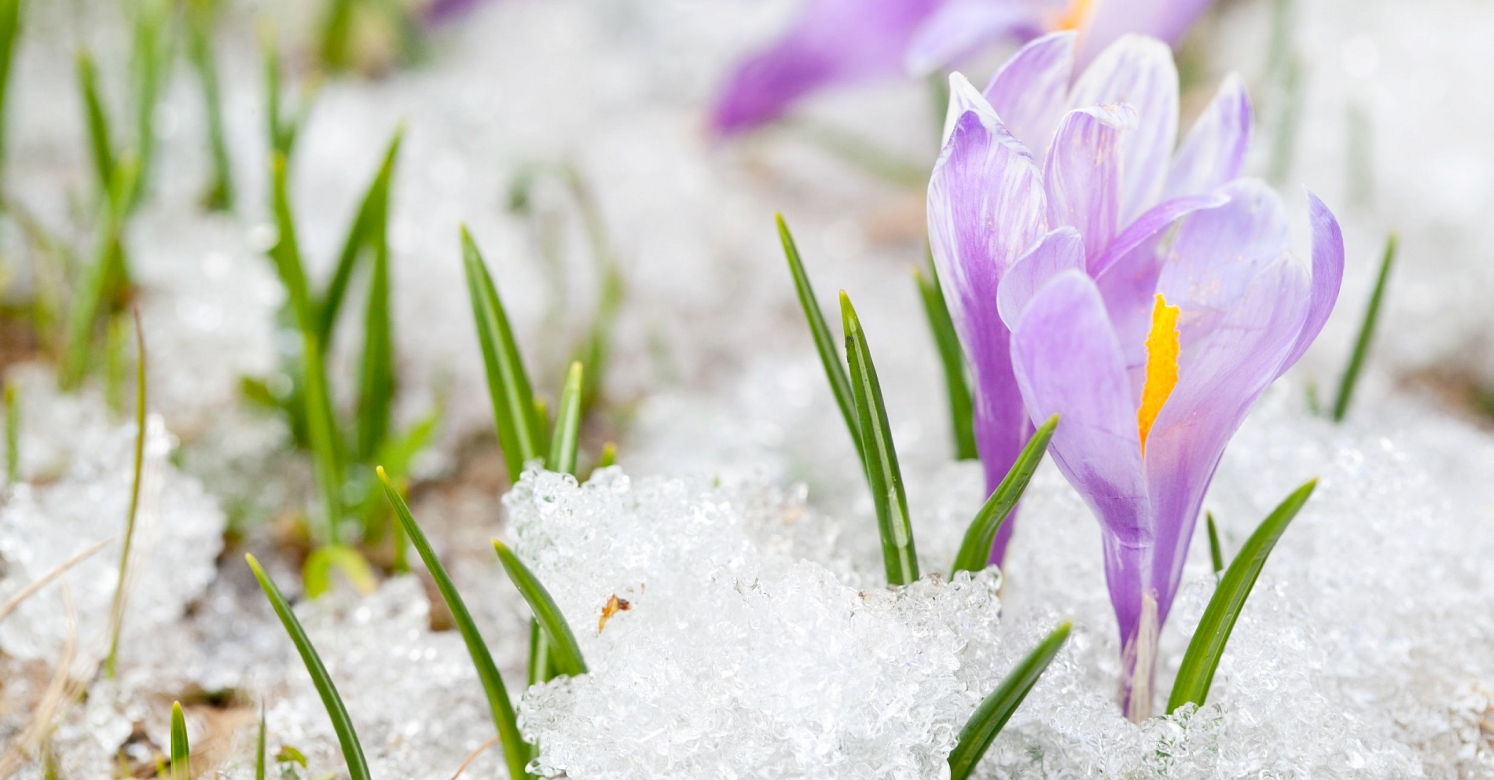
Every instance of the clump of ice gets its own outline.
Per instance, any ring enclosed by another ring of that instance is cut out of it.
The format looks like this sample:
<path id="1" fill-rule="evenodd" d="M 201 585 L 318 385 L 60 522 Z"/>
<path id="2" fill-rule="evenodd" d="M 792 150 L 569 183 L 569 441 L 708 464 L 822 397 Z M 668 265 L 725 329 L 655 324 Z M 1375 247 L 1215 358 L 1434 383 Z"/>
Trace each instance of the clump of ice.
<path id="1" fill-rule="evenodd" d="M 134 473 L 135 426 L 132 421 L 114 420 L 96 393 L 58 394 L 50 374 L 40 370 L 13 370 L 21 405 L 19 447 L 22 482 L 7 488 L 0 520 L 0 602 L 83 550 L 106 539 L 116 540 L 65 574 L 76 614 L 79 668 L 88 668 L 107 654 L 111 602 L 114 596 Z M 145 456 L 120 649 L 121 665 L 147 658 L 154 652 L 152 637 L 181 618 L 186 607 L 212 581 L 226 521 L 215 500 L 193 478 L 183 475 L 167 460 L 175 444 L 158 415 L 148 418 Z M 54 584 L 30 597 L 0 625 L 0 651 L 21 659 L 55 659 L 68 633 L 62 587 Z"/>
<path id="2" fill-rule="evenodd" d="M 542 747 L 537 766 L 542 775 L 577 778 L 694 777 L 938 777 L 961 725 L 1009 665 L 996 630 L 1000 609 L 995 572 L 944 583 L 929 578 L 896 593 L 862 580 L 827 552 L 825 524 L 796 497 L 765 489 L 737 492 L 706 488 L 686 480 L 632 479 L 608 468 L 580 487 L 569 476 L 530 472 L 506 499 L 518 552 L 550 590 L 577 634 L 591 673 L 531 689 L 522 704 L 522 727 Z M 603 606 L 614 596 L 630 605 L 600 625 Z"/>

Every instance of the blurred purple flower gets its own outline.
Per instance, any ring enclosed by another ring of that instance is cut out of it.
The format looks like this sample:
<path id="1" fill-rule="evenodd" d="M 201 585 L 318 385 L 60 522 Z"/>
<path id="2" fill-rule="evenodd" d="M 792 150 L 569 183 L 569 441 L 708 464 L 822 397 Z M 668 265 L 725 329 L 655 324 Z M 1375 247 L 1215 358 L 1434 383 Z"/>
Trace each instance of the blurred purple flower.
<path id="1" fill-rule="evenodd" d="M 712 126 L 720 135 L 744 131 L 780 117 L 798 99 L 825 87 L 900 76 L 909 72 L 926 75 L 1000 40 L 1026 41 L 1049 30 L 1073 29 L 1080 32 L 1079 60 L 1082 65 L 1125 33 L 1142 33 L 1175 43 L 1212 0 L 807 0 L 802 12 L 782 40 L 743 61 L 728 79 L 712 110 Z M 460 3 L 472 0 L 437 0 Z"/>
<path id="2" fill-rule="evenodd" d="M 421 9 L 420 19 L 427 24 L 441 24 L 456 18 L 466 13 L 480 4 L 483 0 L 432 0 Z"/>
<path id="3" fill-rule="evenodd" d="M 1071 267 L 1093 273 L 1151 250 L 1158 237 L 1184 214 L 1225 201 L 1211 191 L 1239 175 L 1250 131 L 1250 108 L 1240 80 L 1228 78 L 1174 156 L 1178 117 L 1177 74 L 1168 48 L 1158 40 L 1125 36 L 1100 55 L 1070 88 L 1076 64 L 1076 34 L 1062 31 L 1037 39 L 1016 52 L 980 94 L 959 73 L 953 76 L 945 145 L 930 179 L 927 210 L 932 251 L 974 379 L 976 439 L 990 491 L 1001 481 L 1033 430 L 1020 396 L 1009 353 L 1011 315 L 1051 277 Z M 992 549 L 991 562 L 1000 563 L 1015 523 L 1007 522 Z"/>

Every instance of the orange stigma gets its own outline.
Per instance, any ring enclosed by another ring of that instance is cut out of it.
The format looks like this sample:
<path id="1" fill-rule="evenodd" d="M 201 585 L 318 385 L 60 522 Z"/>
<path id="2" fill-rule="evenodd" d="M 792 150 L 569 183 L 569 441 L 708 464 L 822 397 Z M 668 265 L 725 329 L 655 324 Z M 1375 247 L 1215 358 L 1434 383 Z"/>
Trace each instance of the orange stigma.
<path id="1" fill-rule="evenodd" d="M 1076 30 L 1085 25 L 1092 12 L 1096 0 L 1073 0 L 1068 11 L 1056 19 L 1054 23 L 1054 30 Z"/>
<path id="2" fill-rule="evenodd" d="M 1149 434 L 1160 411 L 1178 382 L 1179 370 L 1180 336 L 1177 326 L 1180 308 L 1167 304 L 1161 293 L 1156 295 L 1152 318 L 1152 326 L 1145 343 L 1147 358 L 1141 405 L 1137 413 L 1141 452 L 1144 457 Z"/>

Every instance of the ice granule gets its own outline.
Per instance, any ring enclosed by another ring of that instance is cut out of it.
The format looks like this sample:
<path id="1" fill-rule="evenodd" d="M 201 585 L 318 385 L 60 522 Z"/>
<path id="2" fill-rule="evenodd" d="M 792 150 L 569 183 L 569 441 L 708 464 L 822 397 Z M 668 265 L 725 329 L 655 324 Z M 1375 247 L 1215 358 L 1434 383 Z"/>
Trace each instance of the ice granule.
<path id="1" fill-rule="evenodd" d="M 65 574 L 75 608 L 80 670 L 91 667 L 107 654 L 110 605 L 116 588 L 122 543 L 133 479 L 136 432 L 133 422 L 114 422 L 96 394 L 59 395 L 49 374 L 42 370 L 11 370 L 22 400 L 19 443 L 22 482 L 9 488 L 0 515 L 0 591 L 1 601 L 89 546 L 112 537 L 116 540 Z M 145 459 L 120 648 L 121 666 L 140 661 L 155 652 L 151 639 L 164 627 L 179 621 L 186 607 L 215 577 L 215 559 L 221 549 L 225 518 L 215 501 L 194 478 L 183 475 L 167 460 L 174 443 L 159 416 L 148 416 Z M 33 595 L 0 625 L 0 651 L 20 659 L 53 659 L 68 632 L 61 586 L 54 584 Z"/>
<path id="2" fill-rule="evenodd" d="M 607 469 L 579 487 L 569 476 L 530 472 L 506 499 L 518 554 L 547 586 L 575 631 L 591 672 L 530 689 L 521 706 L 522 728 L 542 746 L 537 766 L 544 775 L 580 778 L 697 777 L 844 777 L 935 778 L 948 771 L 944 760 L 967 716 L 1011 664 L 998 638 L 998 574 L 962 575 L 949 584 L 928 578 L 896 593 L 860 578 L 827 550 L 821 521 L 795 497 L 762 489 L 709 489 L 687 480 L 655 478 L 633 481 L 617 469 Z M 630 604 L 598 630 L 602 607 L 613 595 Z"/>

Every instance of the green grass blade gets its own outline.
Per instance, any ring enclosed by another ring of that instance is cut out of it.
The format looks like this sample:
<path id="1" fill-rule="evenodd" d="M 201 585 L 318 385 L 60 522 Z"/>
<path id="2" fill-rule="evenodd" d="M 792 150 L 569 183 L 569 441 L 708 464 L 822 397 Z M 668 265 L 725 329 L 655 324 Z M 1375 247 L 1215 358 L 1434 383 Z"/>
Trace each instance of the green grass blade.
<path id="1" fill-rule="evenodd" d="M 528 603 L 536 619 L 544 629 L 549 644 L 550 656 L 559 674 L 574 676 L 587 673 L 587 668 L 571 629 L 548 592 L 532 573 L 505 544 L 495 539 L 493 545 L 508 575 Z"/>
<path id="2" fill-rule="evenodd" d="M 1168 704 L 1169 715 L 1188 702 L 1201 707 L 1205 702 L 1219 662 L 1237 619 L 1271 551 L 1292 520 L 1311 495 L 1316 485 L 1315 478 L 1301 486 L 1276 507 L 1244 544 L 1225 572 L 1191 640 L 1181 663 Z"/>
<path id="3" fill-rule="evenodd" d="M 530 629 L 530 642 L 527 679 L 530 686 L 536 685 L 553 679 L 558 673 L 550 650 L 551 644 L 547 638 L 546 633 L 539 623 L 537 619 L 532 619 Z"/>
<path id="4" fill-rule="evenodd" d="M 1332 419 L 1336 422 L 1341 422 L 1347 414 L 1351 399 L 1370 349 L 1398 244 L 1398 237 L 1393 233 L 1387 240 L 1377 279 L 1349 361 L 1341 378 L 1333 409 Z"/>
<path id="5" fill-rule="evenodd" d="M 305 385 L 303 397 L 308 430 L 319 490 L 323 499 L 324 523 L 321 533 L 323 543 L 337 544 L 340 534 L 340 524 L 345 514 L 342 491 L 344 482 L 342 444 L 337 428 L 325 374 L 325 363 L 314 334 L 303 333 L 303 366 Z"/>
<path id="6" fill-rule="evenodd" d="M 139 174 L 122 202 L 124 211 L 129 212 L 141 200 L 153 170 L 156 141 L 156 109 L 173 60 L 174 38 L 170 33 L 175 9 L 172 0 L 137 0 L 133 5 L 133 40 L 132 63 L 134 114 L 136 128 L 134 152 L 139 168 Z"/>
<path id="7" fill-rule="evenodd" d="M 972 394 L 967 379 L 963 353 L 936 271 L 926 277 L 921 269 L 915 268 L 914 275 L 927 320 L 943 366 L 956 458 L 960 460 L 978 459 L 974 430 Z"/>
<path id="8" fill-rule="evenodd" d="M 234 196 L 232 170 L 227 143 L 217 65 L 213 49 L 213 33 L 218 17 L 218 0 L 188 0 L 186 12 L 186 29 L 189 57 L 200 83 L 207 122 L 208 143 L 213 169 L 213 178 L 203 196 L 203 205 L 210 210 L 229 210 L 233 208 Z"/>
<path id="9" fill-rule="evenodd" d="M 266 772 L 266 722 L 264 705 L 261 703 L 256 746 L 255 780 L 265 780 Z"/>
<path id="10" fill-rule="evenodd" d="M 526 462 L 545 456 L 544 424 L 535 408 L 533 391 L 501 300 L 471 234 L 463 227 L 461 233 L 465 274 L 485 368 L 498 438 L 503 452 L 511 481 L 517 482 Z"/>
<path id="11" fill-rule="evenodd" d="M 100 193 L 108 193 L 115 176 L 114 170 L 115 162 L 110 121 L 98 89 L 97 72 L 91 53 L 86 50 L 80 50 L 76 60 L 79 88 L 83 100 L 90 150 L 94 166 L 94 172 Z"/>
<path id="12" fill-rule="evenodd" d="M 20 435 L 19 392 L 13 383 L 5 382 L 4 393 L 6 436 L 6 466 L 7 484 L 14 485 L 19 482 L 20 467 L 19 440 Z"/>
<path id="13" fill-rule="evenodd" d="M 253 555 L 246 555 L 246 560 L 301 657 L 323 702 L 338 738 L 351 780 L 371 780 L 368 765 L 347 710 L 327 670 L 288 603 Z"/>
<path id="14" fill-rule="evenodd" d="M 1212 567 L 1217 579 L 1221 576 L 1225 566 L 1223 560 L 1222 549 L 1216 524 L 1211 511 L 1205 514 L 1208 534 Z"/>
<path id="15" fill-rule="evenodd" d="M 272 161 L 272 206 L 277 232 L 277 242 L 269 251 L 279 278 L 287 293 L 289 305 L 295 317 L 298 329 L 304 333 L 317 334 L 308 287 L 299 249 L 292 207 L 289 199 L 287 165 L 285 156 L 277 154 Z"/>
<path id="16" fill-rule="evenodd" d="M 1035 432 L 1001 482 L 979 511 L 968 528 L 956 557 L 951 576 L 960 571 L 980 572 L 988 565 L 992 547 L 1001 526 L 1006 521 L 1021 498 L 1043 458 L 1059 421 L 1059 415 L 1053 415 Z"/>
<path id="17" fill-rule="evenodd" d="M 362 356 L 357 419 L 357 444 L 359 457 L 366 460 L 374 455 L 389 433 L 396 382 L 394 370 L 394 351 L 390 305 L 389 264 L 387 242 L 380 237 L 377 242 L 366 310 L 364 333 L 364 351 Z"/>
<path id="18" fill-rule="evenodd" d="M 402 125 L 391 139 L 380 167 L 365 193 L 346 238 L 333 274 L 319 306 L 319 337 L 324 345 L 329 341 L 342 303 L 363 249 L 372 249 L 376 257 L 381 252 L 387 258 L 388 251 L 387 236 L 389 191 L 395 162 L 401 145 L 404 130 Z"/>
<path id="19" fill-rule="evenodd" d="M 833 394 L 843 416 L 859 458 L 865 463 L 866 457 L 863 451 L 858 418 L 850 380 L 840 355 L 840 351 L 824 318 L 796 245 L 782 215 L 776 217 L 778 231 L 795 285 L 796 292 Z"/>
<path id="20" fill-rule="evenodd" d="M 372 567 L 360 552 L 354 548 L 338 544 L 329 544 L 318 547 L 311 552 L 303 566 L 303 587 L 307 596 L 314 600 L 330 590 L 332 573 L 334 569 L 342 572 L 356 589 L 365 594 L 371 593 L 377 588 L 377 580 Z"/>
<path id="21" fill-rule="evenodd" d="M 147 428 L 146 349 L 138 311 L 134 312 L 137 351 L 135 420 L 137 428 L 131 493 L 122 545 L 118 579 L 111 605 L 110 638 L 110 649 L 105 661 L 105 676 L 112 679 L 115 675 L 119 641 L 123 620 L 128 565 L 131 552 L 139 506 Z"/>
<path id="22" fill-rule="evenodd" d="M 597 464 L 598 469 L 612 466 L 616 464 L 617 448 L 616 442 L 607 442 L 604 445 Z"/>
<path id="23" fill-rule="evenodd" d="M 512 704 L 501 676 L 491 655 L 458 591 L 413 517 L 407 504 L 381 466 L 377 472 L 388 500 L 395 510 L 401 526 L 420 556 L 442 596 L 465 643 L 485 692 L 493 719 L 503 747 L 510 777 L 514 780 L 526 778 L 525 767 L 531 750 L 521 736 Z"/>
<path id="24" fill-rule="evenodd" d="M 994 691 L 984 699 L 958 735 L 957 744 L 948 757 L 948 763 L 951 769 L 950 780 L 965 780 L 973 771 L 991 744 L 1059 651 L 1068 637 L 1071 626 L 1065 621 L 1051 633 L 1006 676 Z"/>
<path id="25" fill-rule="evenodd" d="M 171 757 L 170 772 L 171 780 L 192 780 L 190 761 L 190 749 L 183 710 L 179 702 L 173 702 L 170 732 L 170 743 Z"/>
<path id="26" fill-rule="evenodd" d="M 576 460 L 582 416 L 583 368 L 581 362 L 572 362 L 557 409 L 557 417 L 546 468 L 552 471 L 576 474 Z"/>
<path id="27" fill-rule="evenodd" d="M 864 457 L 864 466 L 877 514 L 887 577 L 891 585 L 906 585 L 920 578 L 906 495 L 880 387 L 865 334 L 849 298 L 844 291 L 840 296 L 847 358 L 855 406 L 859 414 L 858 429 L 861 433 L 861 451 Z"/>
<path id="28" fill-rule="evenodd" d="M 0 167 L 3 167 L 6 149 L 6 125 L 9 76 L 22 26 L 21 12 L 22 0 L 0 0 Z"/>
<path id="29" fill-rule="evenodd" d="M 319 53 L 324 67 L 333 72 L 343 70 L 351 65 L 351 37 L 355 2 L 351 0 L 330 0 L 322 23 Z"/>

